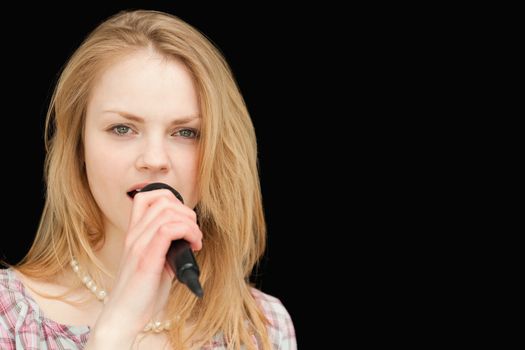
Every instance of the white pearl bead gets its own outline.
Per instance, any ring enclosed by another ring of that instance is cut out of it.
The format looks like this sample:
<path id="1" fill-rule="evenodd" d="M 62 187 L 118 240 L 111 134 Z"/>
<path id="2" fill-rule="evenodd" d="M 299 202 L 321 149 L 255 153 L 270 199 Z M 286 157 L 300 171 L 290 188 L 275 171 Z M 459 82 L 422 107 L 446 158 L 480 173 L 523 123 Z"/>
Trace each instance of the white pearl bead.
<path id="1" fill-rule="evenodd" d="M 105 304 L 107 300 L 107 293 L 104 289 L 99 289 L 93 279 L 87 274 L 83 274 L 83 277 L 81 277 L 81 269 L 79 263 L 73 258 L 70 263 L 70 264 L 79 277 L 86 286 L 97 298 Z M 164 321 L 166 322 L 157 321 L 153 322 L 151 321 L 144 327 L 143 332 L 155 331 L 155 333 L 159 333 L 165 330 L 170 330 L 173 324 L 171 320 Z M 180 319 L 180 315 L 176 315 L 173 320 L 174 322 L 178 322 Z"/>
<path id="2" fill-rule="evenodd" d="M 148 323 L 145 327 L 143 331 L 146 332 L 150 331 L 151 330 L 153 326 L 152 322 L 148 322 Z"/>

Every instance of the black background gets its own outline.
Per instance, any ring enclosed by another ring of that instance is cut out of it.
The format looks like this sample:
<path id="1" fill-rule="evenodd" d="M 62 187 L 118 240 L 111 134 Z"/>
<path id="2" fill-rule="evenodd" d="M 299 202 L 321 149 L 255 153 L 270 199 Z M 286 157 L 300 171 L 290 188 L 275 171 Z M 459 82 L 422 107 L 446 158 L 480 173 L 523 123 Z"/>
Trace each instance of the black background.
<path id="1" fill-rule="evenodd" d="M 345 25 L 331 19 L 335 13 L 314 8 L 288 9 L 251 6 L 210 8 L 205 6 L 186 7 L 180 4 L 169 6 L 147 1 L 92 7 L 78 4 L 53 8 L 21 8 L 5 10 L 3 16 L 14 16 L 14 24 L 2 23 L 3 70 L 3 136 L 1 146 L 3 153 L 3 199 L 6 205 L 2 213 L 5 225 L 0 248 L 0 257 L 13 264 L 22 258 L 29 247 L 38 223 L 43 203 L 42 165 L 44 160 L 43 125 L 48 102 L 59 70 L 88 33 L 109 16 L 123 9 L 144 8 L 165 11 L 176 15 L 206 34 L 220 49 L 229 63 L 247 104 L 257 133 L 262 190 L 268 229 L 268 248 L 257 274 L 257 284 L 263 291 L 279 298 L 291 314 L 296 330 L 299 348 L 311 348 L 320 335 L 325 341 L 333 335 L 308 330 L 328 326 L 324 314 L 328 307 L 323 283 L 328 279 L 318 272 L 331 272 L 337 264 L 330 260 L 331 249 L 338 244 L 332 238 L 335 232 L 333 225 L 339 218 L 332 213 L 331 196 L 342 189 L 332 188 L 341 172 L 330 167 L 335 162 L 346 161 L 346 155 L 334 156 L 335 142 L 345 141 L 334 137 L 345 112 L 334 113 L 332 106 L 337 90 L 330 81 L 339 79 L 338 59 L 348 42 L 331 43 L 334 31 L 327 24 Z"/>

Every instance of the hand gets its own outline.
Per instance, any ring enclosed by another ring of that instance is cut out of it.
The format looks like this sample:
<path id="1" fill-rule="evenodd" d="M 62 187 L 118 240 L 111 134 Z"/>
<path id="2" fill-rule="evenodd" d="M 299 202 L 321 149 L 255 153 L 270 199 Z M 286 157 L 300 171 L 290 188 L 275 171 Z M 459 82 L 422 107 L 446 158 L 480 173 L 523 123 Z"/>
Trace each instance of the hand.
<path id="1" fill-rule="evenodd" d="M 99 322 L 105 328 L 112 328 L 132 343 L 136 336 L 151 319 L 159 309 L 163 309 L 166 303 L 174 273 L 166 262 L 166 255 L 172 240 L 183 239 L 189 242 L 193 250 L 200 250 L 202 246 L 202 234 L 196 222 L 196 212 L 182 204 L 167 188 L 152 191 L 139 192 L 135 195 L 128 229 L 125 240 L 120 267 L 114 285 L 104 309 L 98 319 L 95 328 L 99 327 Z"/>

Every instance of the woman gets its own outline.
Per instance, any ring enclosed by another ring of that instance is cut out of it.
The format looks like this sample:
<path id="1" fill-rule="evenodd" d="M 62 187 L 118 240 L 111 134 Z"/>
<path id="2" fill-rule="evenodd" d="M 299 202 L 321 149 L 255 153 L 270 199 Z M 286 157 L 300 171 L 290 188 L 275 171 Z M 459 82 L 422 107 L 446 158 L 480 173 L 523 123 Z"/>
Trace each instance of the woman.
<path id="1" fill-rule="evenodd" d="M 257 168 L 255 133 L 248 112 L 228 66 L 216 48 L 196 30 L 176 17 L 160 12 L 139 10 L 119 13 L 96 28 L 72 56 L 62 72 L 52 98 L 46 121 L 46 201 L 38 231 L 30 251 L 19 264 L 0 271 L 0 348 L 97 349 L 182 349 L 199 348 L 296 349 L 295 335 L 290 316 L 279 300 L 250 286 L 247 278 L 264 251 L 266 234 Z M 199 278 L 205 295 L 199 299 L 177 280 L 165 257 L 173 240 L 186 240 L 194 252 L 201 272 Z M 177 189 L 183 202 L 167 189 L 139 192 L 146 184 L 161 181 Z"/>

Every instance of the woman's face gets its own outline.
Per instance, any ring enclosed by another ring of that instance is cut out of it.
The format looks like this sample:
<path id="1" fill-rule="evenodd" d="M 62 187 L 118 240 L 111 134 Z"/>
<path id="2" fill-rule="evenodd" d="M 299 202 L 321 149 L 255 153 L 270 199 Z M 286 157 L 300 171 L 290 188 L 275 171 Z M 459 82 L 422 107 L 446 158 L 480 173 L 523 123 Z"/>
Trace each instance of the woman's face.
<path id="1" fill-rule="evenodd" d="M 84 138 L 85 162 L 88 181 L 93 196 L 103 213 L 106 230 L 111 226 L 118 231 L 126 232 L 132 205 L 132 198 L 128 195 L 128 191 L 152 182 L 165 182 L 180 192 L 187 207 L 194 208 L 198 201 L 196 190 L 197 172 L 198 140 L 201 120 L 196 90 L 191 76 L 182 62 L 163 58 L 153 51 L 143 50 L 129 55 L 113 64 L 96 80 L 88 102 Z"/>

